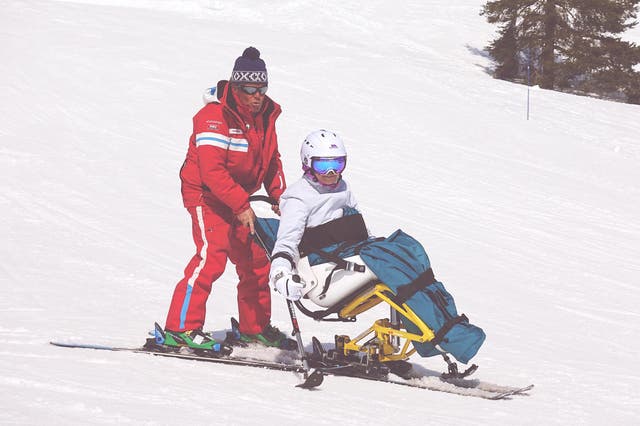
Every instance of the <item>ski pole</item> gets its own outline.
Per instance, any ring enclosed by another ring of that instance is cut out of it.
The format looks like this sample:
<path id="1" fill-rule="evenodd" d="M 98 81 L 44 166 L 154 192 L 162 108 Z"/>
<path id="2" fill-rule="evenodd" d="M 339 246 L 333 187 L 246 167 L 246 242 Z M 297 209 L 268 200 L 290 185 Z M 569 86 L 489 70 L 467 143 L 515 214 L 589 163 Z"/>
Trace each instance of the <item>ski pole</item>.
<path id="1" fill-rule="evenodd" d="M 295 311 L 295 306 L 291 300 L 286 299 L 288 310 L 292 325 L 293 329 L 293 333 L 296 338 L 298 349 L 299 354 L 304 368 L 304 378 L 308 380 L 308 374 L 309 368 L 308 363 L 301 336 L 301 334 Z M 264 249 L 268 259 L 271 261 L 271 256 L 264 242 L 257 232 L 254 236 L 259 243 L 262 248 Z M 298 275 L 294 275 L 293 281 L 300 282 L 300 278 Z"/>
<path id="2" fill-rule="evenodd" d="M 318 386 L 322 383 L 324 375 L 318 370 L 316 370 L 309 375 L 310 368 L 308 362 L 302 339 L 293 301 L 286 298 L 287 306 L 293 329 L 293 334 L 295 335 L 297 343 L 299 355 L 303 366 L 303 374 L 305 381 L 297 386 L 302 388 L 309 389 Z M 253 236 L 262 248 L 263 248 L 268 259 L 271 263 L 272 257 L 265 243 L 257 231 Z M 300 278 L 297 274 L 293 276 L 293 280 L 300 283 Z M 271 200 L 266 197 L 261 197 L 260 200 L 269 202 L 272 204 Z M 259 195 L 255 197 L 258 199 Z"/>
<path id="3" fill-rule="evenodd" d="M 294 303 L 290 300 L 286 299 L 288 309 L 293 329 L 293 334 L 295 335 L 298 347 L 298 351 L 304 368 L 304 377 L 306 381 L 308 379 L 308 375 L 309 367 L 308 362 L 304 348 L 297 318 L 295 311 Z M 299 277 L 296 275 L 294 278 L 294 281 L 300 281 Z M 298 280 L 295 280 L 297 276 Z"/>
<path id="4" fill-rule="evenodd" d="M 295 310 L 295 305 L 290 299 L 286 299 L 289 314 L 293 329 L 293 333 L 296 338 L 299 355 L 303 366 L 303 376 L 305 380 L 303 383 L 296 385 L 298 387 L 309 389 L 317 387 L 322 383 L 324 376 L 320 370 L 316 370 L 309 374 L 310 369 L 302 340 L 301 334 Z M 257 232 L 254 236 L 260 245 L 264 249 L 268 259 L 271 261 L 271 256 L 264 242 Z M 300 282 L 300 277 L 294 274 L 293 278 L 295 282 Z"/>

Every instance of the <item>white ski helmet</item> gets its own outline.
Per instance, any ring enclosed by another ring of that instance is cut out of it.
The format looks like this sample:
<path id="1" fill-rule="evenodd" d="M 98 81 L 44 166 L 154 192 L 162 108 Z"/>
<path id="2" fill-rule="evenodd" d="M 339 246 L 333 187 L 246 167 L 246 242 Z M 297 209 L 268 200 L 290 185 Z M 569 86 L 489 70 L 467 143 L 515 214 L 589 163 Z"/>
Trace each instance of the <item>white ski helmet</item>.
<path id="1" fill-rule="evenodd" d="M 336 133 L 324 129 L 320 129 L 312 132 L 306 137 L 302 144 L 300 153 L 303 169 L 306 171 L 311 168 L 311 162 L 313 158 L 325 158 L 346 157 L 347 155 L 343 141 Z"/>

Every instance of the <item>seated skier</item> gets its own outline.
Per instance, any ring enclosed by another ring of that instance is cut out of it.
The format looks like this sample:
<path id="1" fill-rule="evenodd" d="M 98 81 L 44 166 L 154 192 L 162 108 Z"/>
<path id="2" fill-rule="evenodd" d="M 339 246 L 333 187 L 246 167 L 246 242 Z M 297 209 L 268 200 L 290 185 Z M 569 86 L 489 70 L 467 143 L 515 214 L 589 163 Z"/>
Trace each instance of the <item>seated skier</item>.
<path id="1" fill-rule="evenodd" d="M 306 229 L 312 229 L 342 217 L 345 208 L 357 210 L 357 203 L 349 186 L 342 176 L 347 160 L 346 150 L 343 141 L 335 133 L 325 130 L 318 130 L 309 134 L 302 143 L 301 154 L 302 166 L 304 173 L 303 177 L 292 185 L 283 194 L 280 201 L 281 216 L 277 237 L 273 251 L 270 273 L 270 281 L 275 290 L 292 301 L 302 298 L 305 283 L 294 281 L 295 268 L 300 258 L 300 246 Z"/>
<path id="2" fill-rule="evenodd" d="M 331 258 L 359 254 L 375 275 L 398 295 L 402 294 L 416 312 L 431 312 L 436 304 L 441 308 L 447 322 L 442 327 L 441 337 L 437 332 L 438 341 L 413 344 L 421 356 L 431 356 L 450 352 L 458 360 L 465 363 L 477 352 L 485 337 L 481 329 L 470 324 L 464 315 L 458 316 L 452 298 L 434 277 L 428 257 L 419 242 L 399 230 L 387 238 L 375 238 L 370 235 L 357 208 L 357 202 L 343 175 L 347 162 L 347 153 L 343 142 L 339 136 L 329 130 L 318 130 L 309 134 L 302 143 L 301 154 L 303 176 L 285 190 L 280 200 L 281 215 L 276 239 L 272 254 L 270 274 L 270 283 L 277 292 L 291 300 L 299 300 L 309 291 L 304 281 L 297 278 L 297 266 L 301 256 L 317 253 L 325 254 L 329 252 Z M 413 327 L 402 318 L 408 330 Z M 458 346 L 445 347 L 447 343 Z"/>

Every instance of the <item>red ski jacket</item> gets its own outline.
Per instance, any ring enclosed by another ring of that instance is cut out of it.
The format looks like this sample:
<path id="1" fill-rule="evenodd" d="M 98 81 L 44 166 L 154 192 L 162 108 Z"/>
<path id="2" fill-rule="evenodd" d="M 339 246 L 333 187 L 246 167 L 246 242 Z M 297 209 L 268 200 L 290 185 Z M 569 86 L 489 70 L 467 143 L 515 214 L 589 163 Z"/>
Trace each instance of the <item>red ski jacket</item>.
<path id="1" fill-rule="evenodd" d="M 219 101 L 205 105 L 193 118 L 193 132 L 190 138 L 188 151 L 180 173 L 182 184 L 181 189 L 185 208 L 205 204 L 211 206 L 213 210 L 226 217 L 240 213 L 249 207 L 248 197 L 264 185 L 268 195 L 278 200 L 286 187 L 277 141 L 275 122 L 281 111 L 281 107 L 267 96 L 261 111 L 256 117 L 237 106 L 229 84 L 225 81 L 218 83 L 218 93 Z"/>

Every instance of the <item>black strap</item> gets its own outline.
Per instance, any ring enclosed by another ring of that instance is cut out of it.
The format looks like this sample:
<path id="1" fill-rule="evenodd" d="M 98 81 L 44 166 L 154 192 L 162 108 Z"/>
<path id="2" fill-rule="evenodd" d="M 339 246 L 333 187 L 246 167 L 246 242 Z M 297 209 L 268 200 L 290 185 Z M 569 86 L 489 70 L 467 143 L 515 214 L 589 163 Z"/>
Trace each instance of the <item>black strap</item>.
<path id="1" fill-rule="evenodd" d="M 447 309 L 447 301 L 444 294 L 437 290 L 435 291 L 426 291 L 427 295 L 446 318 L 444 325 L 435 333 L 435 337 L 429 342 L 435 346 L 439 344 L 444 340 L 447 333 L 456 325 L 463 322 L 468 322 L 468 319 L 465 314 L 462 314 L 454 317 Z"/>
<path id="2" fill-rule="evenodd" d="M 367 247 L 369 244 L 386 240 L 386 238 L 384 237 L 378 237 L 374 238 L 370 238 L 365 241 L 363 241 L 353 247 L 354 253 L 355 255 L 359 255 L 363 248 Z"/>
<path id="3" fill-rule="evenodd" d="M 462 314 L 447 321 L 439 331 L 435 335 L 434 339 L 429 342 L 434 345 L 434 346 L 440 344 L 443 340 L 448 332 L 457 324 L 464 322 L 468 323 L 468 319 L 466 315 Z"/>
<path id="4" fill-rule="evenodd" d="M 366 266 L 354 262 L 348 261 L 340 257 L 336 254 L 343 250 L 347 246 L 351 245 L 351 242 L 347 241 L 340 245 L 332 252 L 328 252 L 323 250 L 317 249 L 312 250 L 312 253 L 317 255 L 324 259 L 336 264 L 325 280 L 322 292 L 320 293 L 319 297 L 325 295 L 329 288 L 334 272 L 338 270 L 355 271 L 363 274 L 366 270 Z"/>
<path id="5" fill-rule="evenodd" d="M 335 263 L 339 268 L 337 269 L 354 270 L 360 272 L 364 272 L 364 266 L 356 264 L 357 263 L 347 261 L 336 254 L 339 253 L 352 244 L 353 243 L 349 241 L 345 241 L 338 246 L 332 251 L 327 251 L 320 249 L 312 249 L 309 254 L 315 254 L 324 260 L 326 260 Z"/>
<path id="6" fill-rule="evenodd" d="M 292 270 L 296 268 L 293 258 L 289 253 L 283 252 L 279 252 L 271 256 L 271 262 L 277 258 L 283 258 L 289 261 Z"/>
<path id="7" fill-rule="evenodd" d="M 429 268 L 421 274 L 415 279 L 411 282 L 407 284 L 398 287 L 396 296 L 392 299 L 399 305 L 402 305 L 404 303 L 416 293 L 424 289 L 428 286 L 436 282 L 432 268 Z"/>
<path id="8" fill-rule="evenodd" d="M 318 226 L 306 229 L 299 245 L 300 256 L 303 257 L 319 249 L 347 241 L 354 242 L 364 241 L 368 239 L 368 234 L 364 220 L 361 214 L 353 214 L 339 218 Z"/>
<path id="9" fill-rule="evenodd" d="M 322 291 L 319 296 L 320 297 L 324 297 L 324 296 L 328 290 L 331 283 L 332 278 L 335 271 L 339 269 L 345 269 L 338 266 L 340 265 L 336 265 L 331 271 L 325 280 L 325 282 Z"/>

